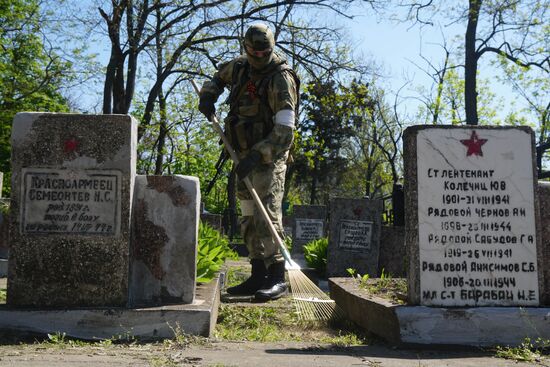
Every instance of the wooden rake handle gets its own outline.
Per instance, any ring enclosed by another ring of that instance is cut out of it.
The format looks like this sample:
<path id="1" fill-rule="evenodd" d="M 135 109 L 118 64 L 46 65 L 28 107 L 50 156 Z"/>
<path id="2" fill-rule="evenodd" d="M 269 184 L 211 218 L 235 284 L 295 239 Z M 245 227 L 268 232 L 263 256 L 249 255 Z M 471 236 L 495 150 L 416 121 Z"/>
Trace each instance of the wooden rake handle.
<path id="1" fill-rule="evenodd" d="M 260 212 L 262 217 L 267 224 L 273 239 L 274 239 L 279 247 L 282 254 L 287 263 L 289 269 L 300 268 L 291 258 L 289 252 L 274 226 L 265 208 L 251 182 L 249 178 L 245 177 L 242 181 L 243 181 L 251 195 L 253 200 Z M 212 120 L 212 126 L 215 131 L 220 137 L 233 162 L 237 165 L 239 161 L 237 154 L 232 147 L 228 139 L 224 133 L 219 123 L 218 117 L 214 114 Z M 200 89 L 194 80 L 191 80 L 193 87 L 199 96 Z"/>

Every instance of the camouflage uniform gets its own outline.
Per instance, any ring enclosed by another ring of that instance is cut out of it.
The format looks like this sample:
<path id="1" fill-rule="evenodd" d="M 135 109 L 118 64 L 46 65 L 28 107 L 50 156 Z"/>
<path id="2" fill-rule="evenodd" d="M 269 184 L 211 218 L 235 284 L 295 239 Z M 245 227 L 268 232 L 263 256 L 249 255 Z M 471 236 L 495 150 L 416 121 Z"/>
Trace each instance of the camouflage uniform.
<path id="1" fill-rule="evenodd" d="M 246 157 L 252 150 L 261 153 L 261 163 L 248 175 L 278 232 L 282 235 L 282 214 L 281 207 L 284 189 L 286 166 L 293 137 L 295 113 L 298 101 L 298 82 L 293 71 L 286 64 L 286 60 L 274 53 L 269 63 L 258 70 L 250 66 L 246 56 L 242 56 L 222 65 L 211 80 L 205 83 L 200 92 L 201 96 L 211 95 L 215 101 L 223 92 L 226 86 L 231 87 L 231 94 L 229 98 L 231 112 L 225 120 L 225 130 L 240 158 Z M 250 254 L 250 259 L 262 259 L 267 267 L 275 263 L 284 261 L 277 245 L 273 240 L 267 225 L 262 218 L 243 182 L 239 179 L 237 191 L 237 195 L 241 202 L 241 232 Z"/>

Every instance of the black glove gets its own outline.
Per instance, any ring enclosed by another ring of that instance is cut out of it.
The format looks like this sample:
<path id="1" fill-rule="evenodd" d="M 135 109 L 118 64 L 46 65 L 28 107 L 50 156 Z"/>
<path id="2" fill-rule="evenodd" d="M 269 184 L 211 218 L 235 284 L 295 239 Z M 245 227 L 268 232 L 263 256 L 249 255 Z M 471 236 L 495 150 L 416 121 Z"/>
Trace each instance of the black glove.
<path id="1" fill-rule="evenodd" d="M 201 95 L 198 108 L 200 112 L 204 114 L 209 121 L 212 121 L 212 118 L 215 113 L 216 109 L 215 111 L 214 99 L 211 95 L 207 94 L 203 94 L 205 95 Z"/>
<path id="2" fill-rule="evenodd" d="M 252 151 L 240 161 L 236 168 L 236 173 L 241 180 L 248 176 L 255 167 L 259 165 L 262 157 L 258 151 Z"/>

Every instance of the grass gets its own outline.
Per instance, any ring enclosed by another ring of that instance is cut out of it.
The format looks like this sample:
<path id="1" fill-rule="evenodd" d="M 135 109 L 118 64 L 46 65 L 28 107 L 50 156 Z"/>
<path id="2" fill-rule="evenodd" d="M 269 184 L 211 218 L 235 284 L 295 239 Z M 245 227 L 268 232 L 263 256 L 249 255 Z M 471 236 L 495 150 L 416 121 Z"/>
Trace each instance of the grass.
<path id="1" fill-rule="evenodd" d="M 363 289 L 369 293 L 376 296 L 387 299 L 393 302 L 400 304 L 404 304 L 403 296 L 407 294 L 407 280 L 404 278 L 395 278 L 389 273 L 385 273 L 383 268 L 379 278 L 370 278 L 368 274 L 362 275 L 358 274 L 354 269 L 350 268 L 346 270 L 358 282 L 359 288 Z"/>
<path id="2" fill-rule="evenodd" d="M 307 322 L 299 320 L 292 307 L 290 298 L 284 298 L 274 302 L 271 302 L 269 306 L 222 304 L 220 308 L 215 334 L 216 338 L 225 341 L 283 342 L 298 341 L 317 342 L 341 347 L 347 346 L 368 344 L 368 338 L 351 325 L 347 324 L 336 325 L 332 328 L 323 323 Z"/>
<path id="3" fill-rule="evenodd" d="M 221 303 L 217 323 L 214 333 L 216 339 L 222 341 L 282 342 L 308 342 L 328 344 L 335 346 L 346 346 L 367 344 L 369 340 L 364 333 L 348 322 L 330 325 L 320 322 L 303 321 L 298 318 L 291 297 L 284 297 L 278 300 L 267 303 L 246 303 L 242 304 L 236 303 Z M 226 287 L 230 287 L 240 283 L 250 276 L 250 267 L 245 265 L 232 264 L 227 267 L 226 276 Z"/>
<path id="4" fill-rule="evenodd" d="M 250 275 L 250 269 L 244 266 L 235 266 L 227 268 L 226 277 L 226 287 L 231 287 L 239 284 L 246 280 Z"/>
<path id="5" fill-rule="evenodd" d="M 111 338 L 95 341 L 86 341 L 78 339 L 67 337 L 65 333 L 58 332 L 50 334 L 47 334 L 47 339 L 41 342 L 38 342 L 39 345 L 43 347 L 52 347 L 61 349 L 66 348 L 91 347 L 90 346 L 103 348 L 107 348 L 113 346 L 115 342 L 120 341 L 127 341 L 121 336 L 115 336 Z"/>
<path id="6" fill-rule="evenodd" d="M 6 299 L 7 295 L 6 289 L 0 289 L 0 304 L 6 303 Z"/>
<path id="7" fill-rule="evenodd" d="M 523 342 L 519 346 L 515 347 L 496 347 L 496 357 L 513 360 L 519 362 L 537 362 L 541 360 L 543 351 L 548 349 L 550 346 L 550 340 L 546 339 L 538 338 L 533 341 L 529 338 L 525 338 Z"/>

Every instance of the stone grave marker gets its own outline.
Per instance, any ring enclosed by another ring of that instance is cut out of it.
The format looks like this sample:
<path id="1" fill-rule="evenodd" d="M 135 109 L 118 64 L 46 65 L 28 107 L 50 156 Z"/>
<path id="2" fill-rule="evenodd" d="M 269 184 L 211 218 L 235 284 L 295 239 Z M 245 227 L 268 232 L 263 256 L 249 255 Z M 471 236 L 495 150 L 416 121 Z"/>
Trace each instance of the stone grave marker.
<path id="1" fill-rule="evenodd" d="M 137 124 L 131 116 L 115 115 L 89 115 L 34 113 L 18 113 L 14 119 L 11 138 L 12 152 L 12 186 L 10 223 L 11 243 L 9 265 L 7 303 L 12 306 L 49 307 L 110 306 L 125 306 L 128 299 L 128 282 L 131 204 L 136 164 Z"/>
<path id="2" fill-rule="evenodd" d="M 543 278 L 543 285 L 544 283 L 543 291 L 540 298 L 541 304 L 546 306 L 550 305 L 550 182 L 538 182 L 538 186 L 540 209 L 540 221 L 542 249 L 542 266 L 541 266 Z"/>
<path id="3" fill-rule="evenodd" d="M 326 223 L 327 211 L 326 206 L 320 205 L 294 205 L 293 212 L 294 224 L 292 228 L 293 238 L 293 244 L 292 249 L 293 253 L 303 253 L 303 246 L 309 242 L 324 237 L 326 234 Z"/>
<path id="4" fill-rule="evenodd" d="M 136 176 L 132 234 L 131 259 L 130 302 L 131 306 L 144 306 L 174 303 L 192 303 L 195 295 L 197 247 L 198 235 L 200 196 L 199 180 L 195 177 L 177 175 L 171 176 L 147 176 L 140 175 Z"/>
<path id="5" fill-rule="evenodd" d="M 372 277 L 377 276 L 378 272 L 379 248 L 379 242 L 381 230 L 381 216 L 383 205 L 381 200 L 335 198 L 330 201 L 329 210 L 329 242 L 327 260 L 327 277 L 344 276 L 349 276 L 347 269 L 352 268 L 362 275 L 367 273 Z"/>
<path id="6" fill-rule="evenodd" d="M 528 127 L 490 127 L 416 126 L 407 129 L 405 135 L 405 163 L 407 223 L 406 238 L 410 259 L 409 282 L 409 303 L 431 306 L 538 306 L 542 286 L 541 265 L 542 255 L 538 230 L 538 201 L 536 197 L 536 185 L 534 157 L 534 134 Z"/>

